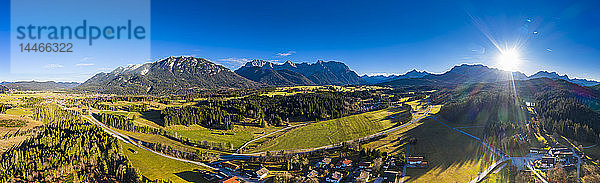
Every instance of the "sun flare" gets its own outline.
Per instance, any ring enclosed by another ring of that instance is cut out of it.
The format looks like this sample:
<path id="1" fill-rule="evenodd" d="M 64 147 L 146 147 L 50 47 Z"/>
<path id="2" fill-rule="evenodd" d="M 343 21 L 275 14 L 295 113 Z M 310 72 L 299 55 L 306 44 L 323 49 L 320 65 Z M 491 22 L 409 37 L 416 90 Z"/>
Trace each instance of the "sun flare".
<path id="1" fill-rule="evenodd" d="M 521 62 L 519 51 L 515 49 L 509 49 L 505 50 L 501 50 L 500 53 L 497 58 L 498 66 L 500 69 L 510 71 L 516 71 L 518 68 Z"/>

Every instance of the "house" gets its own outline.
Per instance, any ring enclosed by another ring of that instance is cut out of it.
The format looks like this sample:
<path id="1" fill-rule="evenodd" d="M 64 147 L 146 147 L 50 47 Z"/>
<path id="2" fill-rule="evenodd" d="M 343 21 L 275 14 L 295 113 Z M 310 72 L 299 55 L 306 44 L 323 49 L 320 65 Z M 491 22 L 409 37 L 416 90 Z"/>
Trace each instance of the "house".
<path id="1" fill-rule="evenodd" d="M 339 183 L 343 177 L 342 173 L 335 171 L 337 172 L 332 173 L 331 176 L 327 177 L 326 180 L 328 182 L 335 183 Z"/>
<path id="2" fill-rule="evenodd" d="M 360 169 L 365 169 L 370 168 L 372 167 L 372 163 L 370 162 L 360 162 L 358 166 L 359 166 Z"/>
<path id="3" fill-rule="evenodd" d="M 413 165 L 420 164 L 422 161 L 423 163 L 424 157 L 408 157 L 407 159 L 407 163 L 410 165 Z"/>
<path id="4" fill-rule="evenodd" d="M 311 178 L 317 177 L 319 173 L 315 170 L 313 170 L 309 172 L 306 176 L 306 177 Z"/>
<path id="5" fill-rule="evenodd" d="M 351 160 L 346 159 L 342 160 L 339 162 L 338 163 L 336 166 L 336 168 L 340 169 L 350 167 L 352 166 L 352 160 Z"/>
<path id="6" fill-rule="evenodd" d="M 324 167 L 330 164 L 332 160 L 331 158 L 326 157 L 324 158 L 315 165 L 315 167 Z"/>
<path id="7" fill-rule="evenodd" d="M 239 183 L 241 182 L 238 177 L 234 176 L 232 177 L 226 178 L 218 182 L 223 183 Z"/>
<path id="8" fill-rule="evenodd" d="M 553 156 L 557 155 L 555 154 L 566 153 L 570 152 L 572 151 L 568 148 L 552 148 L 549 150 L 549 154 Z"/>
<path id="9" fill-rule="evenodd" d="M 221 163 L 221 166 L 231 171 L 237 171 L 239 168 L 239 166 L 234 164 L 227 161 L 228 162 L 225 162 Z"/>
<path id="10" fill-rule="evenodd" d="M 370 173 L 366 171 L 361 170 L 359 174 L 355 179 L 355 182 L 367 182 L 370 176 Z"/>
<path id="11" fill-rule="evenodd" d="M 264 167 L 261 168 L 256 171 L 255 170 L 256 177 L 257 175 L 259 179 L 263 179 L 264 178 L 269 174 L 269 170 Z"/>
<path id="12" fill-rule="evenodd" d="M 424 157 L 408 157 L 407 159 L 408 167 L 413 167 L 422 168 L 427 167 L 428 164 L 425 160 L 424 162 Z"/>
<path id="13" fill-rule="evenodd" d="M 555 163 L 555 158 L 553 157 L 543 157 L 541 161 L 541 167 L 544 168 L 550 168 L 554 167 Z"/>
<path id="14" fill-rule="evenodd" d="M 548 152 L 549 151 L 545 149 L 531 148 L 530 151 L 530 153 L 535 154 L 547 154 Z"/>

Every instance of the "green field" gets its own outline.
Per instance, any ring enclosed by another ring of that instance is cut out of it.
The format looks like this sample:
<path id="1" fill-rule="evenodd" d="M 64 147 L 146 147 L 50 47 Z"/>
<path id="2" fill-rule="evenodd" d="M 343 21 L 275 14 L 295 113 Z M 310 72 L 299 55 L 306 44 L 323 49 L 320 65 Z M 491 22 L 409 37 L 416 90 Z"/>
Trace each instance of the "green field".
<path id="1" fill-rule="evenodd" d="M 373 134 L 394 126 L 395 125 L 389 117 L 395 114 L 403 112 L 401 109 L 389 108 L 381 110 L 359 114 L 340 118 L 316 123 L 298 128 L 291 131 L 272 141 L 268 144 L 264 145 L 253 151 L 255 152 L 298 149 L 311 148 L 318 147 L 341 142 L 358 138 Z"/>
<path id="2" fill-rule="evenodd" d="M 4 113 L 11 115 L 19 115 L 19 116 L 23 115 L 28 116 L 32 116 L 33 114 L 33 112 L 28 108 L 24 108 L 18 107 L 16 108 L 9 109 Z"/>
<path id="3" fill-rule="evenodd" d="M 208 182 L 196 170 L 206 170 L 206 168 L 198 165 L 179 161 L 163 157 L 130 144 L 119 141 L 123 152 L 128 158 L 136 169 L 144 176 L 150 179 L 157 179 L 170 180 L 174 182 Z"/>
<path id="4" fill-rule="evenodd" d="M 188 127 L 180 125 L 175 125 L 165 128 L 169 131 L 176 132 L 178 136 L 186 137 L 195 140 L 201 140 L 215 142 L 231 142 L 234 148 L 238 148 L 247 142 L 262 135 L 275 131 L 283 127 L 271 127 L 263 128 L 248 126 L 241 126 L 237 125 L 231 130 L 215 130 L 196 125 L 193 125 Z"/>

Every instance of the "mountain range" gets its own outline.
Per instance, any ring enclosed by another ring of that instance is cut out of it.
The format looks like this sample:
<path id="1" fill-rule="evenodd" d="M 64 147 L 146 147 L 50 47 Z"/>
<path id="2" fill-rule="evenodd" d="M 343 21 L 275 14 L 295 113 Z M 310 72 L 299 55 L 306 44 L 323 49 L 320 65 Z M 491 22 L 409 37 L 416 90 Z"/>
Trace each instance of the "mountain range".
<path id="1" fill-rule="evenodd" d="M 234 72 L 229 69 L 201 58 L 184 57 L 170 57 L 149 63 L 119 67 L 108 73 L 98 73 L 83 83 L 43 82 L 30 81 L 22 82 L 6 82 L 0 83 L 0 92 L 11 90 L 65 90 L 69 89 L 80 92 L 92 92 L 114 94 L 179 94 L 197 91 L 217 89 L 250 88 L 269 86 L 325 85 L 359 85 L 368 84 L 404 88 L 412 88 L 433 89 L 459 86 L 466 83 L 489 83 L 512 80 L 527 80 L 539 78 L 547 78 L 555 80 L 563 80 L 583 86 L 589 87 L 597 91 L 600 90 L 600 82 L 582 79 L 572 79 L 565 75 L 560 75 L 555 72 L 541 71 L 529 76 L 519 72 L 510 72 L 488 67 L 483 65 L 473 65 L 465 64 L 456 66 L 442 74 L 431 74 L 425 71 L 412 70 L 402 75 L 380 75 L 372 76 L 364 75 L 360 77 L 344 63 L 335 61 L 318 61 L 314 63 L 294 63 L 290 61 L 280 64 L 259 60 L 248 62 Z"/>
<path id="2" fill-rule="evenodd" d="M 366 84 L 365 80 L 361 78 L 345 64 L 341 62 L 331 61 L 322 61 L 320 60 L 315 63 L 301 63 L 297 64 L 287 60 L 284 64 L 276 64 L 271 62 L 260 60 L 252 60 L 234 72 L 248 79 L 269 85 L 280 86 L 305 85 L 353 85 Z"/>
<path id="3" fill-rule="evenodd" d="M 73 82 L 59 82 L 49 81 L 45 82 L 31 81 L 20 81 L 18 82 L 4 82 L 0 83 L 2 85 L 7 89 L 13 90 L 26 91 L 48 91 L 65 90 L 73 88 L 79 85 L 81 83 Z"/>
<path id="4" fill-rule="evenodd" d="M 452 87 L 467 83 L 488 83 L 511 80 L 526 80 L 540 78 L 547 78 L 556 80 L 559 79 L 574 83 L 583 86 L 592 86 L 600 84 L 600 82 L 581 79 L 571 79 L 565 75 L 561 76 L 554 72 L 550 73 L 545 71 L 541 71 L 531 76 L 527 76 L 520 72 L 515 72 L 505 71 L 478 64 L 474 65 L 464 64 L 452 68 L 451 70 L 441 74 L 431 74 L 420 77 L 395 79 L 390 81 L 378 83 L 377 85 L 408 88 L 416 87 L 417 88 L 429 88 Z"/>
<path id="5" fill-rule="evenodd" d="M 205 59 L 192 57 L 169 57 L 155 62 L 137 65 L 131 65 L 127 67 L 119 67 L 109 73 L 101 73 L 97 74 L 79 86 L 74 88 L 74 90 L 116 94 L 170 94 L 210 89 L 249 88 L 264 86 L 262 84 L 246 79 L 236 74 L 229 69 L 211 62 Z"/>
<path id="6" fill-rule="evenodd" d="M 366 75 L 361 76 L 367 83 L 372 84 L 376 84 L 390 81 L 398 79 L 418 78 L 421 78 L 431 74 L 425 71 L 418 71 L 415 69 L 412 70 L 402 75 L 371 75 L 371 76 L 364 74 Z"/>
<path id="7" fill-rule="evenodd" d="M 540 78 L 544 78 L 542 77 L 553 79 L 561 79 L 567 81 L 583 86 L 592 86 L 599 85 L 600 83 L 600 82 L 591 80 L 582 79 L 578 79 L 574 78 L 572 79 L 567 76 L 568 75 L 563 75 L 561 76 L 555 72 L 541 71 L 540 71 L 536 73 L 535 74 L 528 77 L 529 79 Z"/>

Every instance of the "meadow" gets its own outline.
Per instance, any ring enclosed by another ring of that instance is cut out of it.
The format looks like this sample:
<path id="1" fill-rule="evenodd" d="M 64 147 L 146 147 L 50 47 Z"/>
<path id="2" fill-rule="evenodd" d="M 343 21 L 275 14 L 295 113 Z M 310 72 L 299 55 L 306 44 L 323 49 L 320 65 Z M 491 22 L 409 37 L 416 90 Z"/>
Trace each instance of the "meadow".
<path id="1" fill-rule="evenodd" d="M 179 161 L 163 157 L 130 144 L 118 141 L 122 148 L 122 152 L 127 156 L 133 166 L 143 175 L 149 179 L 153 180 L 156 179 L 170 180 L 174 182 L 209 182 L 202 177 L 198 170 L 208 170 L 201 166 L 189 163 Z"/>
<path id="2" fill-rule="evenodd" d="M 252 152 L 273 151 L 282 150 L 301 149 L 318 147 L 341 142 L 350 140 L 362 137 L 376 133 L 394 126 L 395 124 L 391 118 L 391 116 L 405 111 L 398 108 L 388 108 L 386 109 L 363 113 L 344 117 L 315 123 L 294 129 L 288 132 L 255 150 Z"/>

